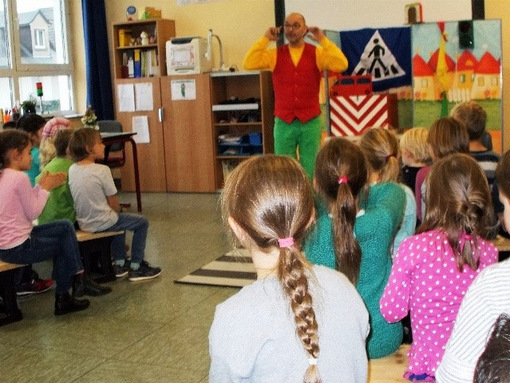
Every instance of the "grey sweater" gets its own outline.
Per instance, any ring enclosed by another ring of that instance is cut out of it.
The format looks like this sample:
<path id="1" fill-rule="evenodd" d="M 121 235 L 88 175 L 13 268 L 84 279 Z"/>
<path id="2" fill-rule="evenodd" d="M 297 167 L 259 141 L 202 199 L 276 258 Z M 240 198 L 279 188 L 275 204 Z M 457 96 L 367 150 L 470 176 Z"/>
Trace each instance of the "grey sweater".
<path id="1" fill-rule="evenodd" d="M 209 382 L 302 382 L 304 374 L 308 366 L 308 356 L 297 336 L 292 312 L 289 304 L 276 277 L 268 277 L 243 288 L 240 292 L 218 305 L 209 336 L 211 362 Z M 365 347 L 366 338 L 369 332 L 368 314 L 364 304 L 357 291 L 344 275 L 334 270 L 321 266 L 312 266 L 314 276 L 309 277 L 309 284 L 318 323 L 320 354 L 318 361 L 318 369 L 324 383 L 333 382 L 367 382 L 367 359 Z"/>

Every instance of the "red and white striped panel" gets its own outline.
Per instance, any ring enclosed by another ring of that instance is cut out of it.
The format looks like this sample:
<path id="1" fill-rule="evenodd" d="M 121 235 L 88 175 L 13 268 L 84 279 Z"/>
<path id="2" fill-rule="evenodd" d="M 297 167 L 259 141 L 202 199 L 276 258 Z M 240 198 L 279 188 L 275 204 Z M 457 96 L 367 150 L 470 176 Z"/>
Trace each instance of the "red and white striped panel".
<path id="1" fill-rule="evenodd" d="M 388 100 L 388 95 L 371 95 L 339 96 L 330 98 L 330 114 L 331 132 L 333 136 L 351 136 L 363 134 L 364 130 L 373 127 L 383 127 L 387 128 L 389 125 Z"/>

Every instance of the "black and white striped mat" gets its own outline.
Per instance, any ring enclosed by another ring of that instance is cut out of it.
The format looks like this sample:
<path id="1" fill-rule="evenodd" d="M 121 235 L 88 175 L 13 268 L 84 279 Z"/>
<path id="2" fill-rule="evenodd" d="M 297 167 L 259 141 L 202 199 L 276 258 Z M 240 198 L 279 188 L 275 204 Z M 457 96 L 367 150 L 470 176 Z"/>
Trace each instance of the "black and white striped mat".
<path id="1" fill-rule="evenodd" d="M 184 277 L 174 282 L 179 283 L 235 287 L 242 287 L 251 283 L 256 279 L 256 273 L 250 256 L 246 249 L 235 249 L 218 258 L 214 261 L 206 265 Z"/>

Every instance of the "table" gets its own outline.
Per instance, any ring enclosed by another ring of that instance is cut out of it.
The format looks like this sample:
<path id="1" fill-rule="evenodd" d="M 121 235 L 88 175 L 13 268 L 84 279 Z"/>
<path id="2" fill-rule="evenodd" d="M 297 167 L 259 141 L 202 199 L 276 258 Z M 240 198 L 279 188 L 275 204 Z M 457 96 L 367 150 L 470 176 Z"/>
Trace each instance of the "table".
<path id="1" fill-rule="evenodd" d="M 108 157 L 111 145 L 120 143 L 121 144 L 130 143 L 132 148 L 133 161 L 135 180 L 135 187 L 137 202 L 137 208 L 138 212 L 142 212 L 142 207 L 140 187 L 139 172 L 138 165 L 137 148 L 136 143 L 132 137 L 138 133 L 134 132 L 102 132 L 101 135 L 103 144 L 105 145 L 105 156 L 104 163 L 107 164 Z"/>

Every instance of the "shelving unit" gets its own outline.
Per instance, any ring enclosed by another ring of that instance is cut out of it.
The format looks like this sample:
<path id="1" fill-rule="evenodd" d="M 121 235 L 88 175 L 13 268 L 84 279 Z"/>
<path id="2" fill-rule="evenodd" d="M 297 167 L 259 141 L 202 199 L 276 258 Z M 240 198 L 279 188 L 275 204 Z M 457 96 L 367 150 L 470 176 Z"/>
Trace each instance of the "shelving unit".
<path id="1" fill-rule="evenodd" d="M 129 21 L 113 24 L 113 30 L 114 52 L 114 75 L 116 79 L 129 78 L 126 74 L 126 68 L 123 72 L 124 57 L 134 57 L 136 49 L 142 53 L 153 52 L 152 65 L 151 72 L 154 77 L 164 76 L 167 74 L 166 63 L 165 45 L 168 40 L 175 36 L 175 24 L 174 20 L 162 19 L 146 19 L 148 20 Z M 149 44 L 144 45 L 136 42 L 142 32 L 146 32 L 149 36 Z M 139 77 L 150 77 L 151 75 L 148 70 L 145 76 Z M 131 43 L 131 38 L 135 39 L 135 43 Z"/>
<path id="2" fill-rule="evenodd" d="M 225 175 L 241 161 L 252 155 L 273 152 L 274 99 L 271 75 L 270 71 L 248 71 L 246 72 L 227 72 L 211 73 L 212 115 L 213 124 L 214 160 L 216 184 L 216 189 L 222 189 Z M 220 136 L 239 137 L 239 142 L 230 142 L 220 141 Z"/>

